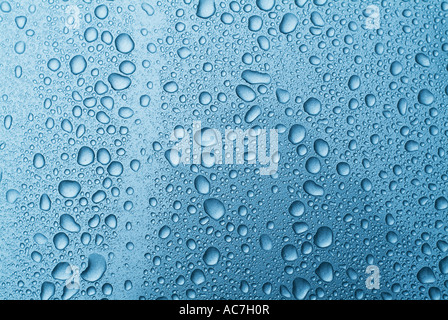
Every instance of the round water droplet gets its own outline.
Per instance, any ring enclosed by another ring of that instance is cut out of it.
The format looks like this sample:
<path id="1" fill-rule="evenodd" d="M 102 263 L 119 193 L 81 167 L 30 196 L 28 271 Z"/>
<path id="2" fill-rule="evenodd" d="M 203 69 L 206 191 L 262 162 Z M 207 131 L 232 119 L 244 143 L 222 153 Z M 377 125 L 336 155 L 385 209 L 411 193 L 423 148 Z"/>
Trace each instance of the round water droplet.
<path id="1" fill-rule="evenodd" d="M 328 227 L 324 226 L 325 227 L 320 227 L 317 231 L 314 237 L 314 244 L 320 248 L 326 248 L 330 246 L 333 242 L 333 234 L 332 230 Z"/>
<path id="2" fill-rule="evenodd" d="M 245 85 L 238 85 L 236 88 L 236 93 L 239 98 L 246 102 L 251 102 L 255 100 L 256 96 L 255 92 L 249 87 Z"/>
<path id="3" fill-rule="evenodd" d="M 328 143 L 324 140 L 320 139 L 316 139 L 314 143 L 314 149 L 317 154 L 322 157 L 324 157 L 328 156 L 329 152 L 329 147 Z"/>
<path id="4" fill-rule="evenodd" d="M 314 98 L 309 98 L 304 104 L 304 111 L 310 115 L 318 115 L 321 111 L 321 103 L 318 99 Z"/>
<path id="5" fill-rule="evenodd" d="M 215 247 L 209 247 L 205 252 L 203 256 L 203 259 L 206 265 L 207 264 L 208 266 L 212 266 L 217 264 L 219 260 L 220 256 L 220 251 Z"/>
<path id="6" fill-rule="evenodd" d="M 292 288 L 292 292 L 294 296 L 297 300 L 301 300 L 305 299 L 311 287 L 310 283 L 306 280 L 302 278 L 299 277 L 294 279 Z"/>
<path id="7" fill-rule="evenodd" d="M 99 190 L 92 195 L 92 199 L 93 203 L 99 203 L 105 199 L 106 198 L 106 194 L 103 190 Z"/>
<path id="8" fill-rule="evenodd" d="M 395 61 L 391 64 L 390 68 L 390 72 L 393 76 L 397 76 L 398 75 L 403 71 L 403 67 L 401 63 L 397 61 Z"/>
<path id="9" fill-rule="evenodd" d="M 261 29 L 263 25 L 263 21 L 261 17 L 257 15 L 252 15 L 254 16 L 249 17 L 248 22 L 248 29 L 253 32 L 257 32 L 257 31 L 261 30 Z"/>
<path id="10" fill-rule="evenodd" d="M 305 206 L 302 201 L 296 200 L 290 206 L 288 210 L 291 215 L 295 217 L 298 217 L 304 214 L 305 210 Z"/>
<path id="11" fill-rule="evenodd" d="M 308 172 L 312 174 L 316 174 L 320 172 L 321 168 L 321 164 L 319 159 L 316 157 L 311 157 L 306 161 L 305 166 L 305 168 Z"/>
<path id="12" fill-rule="evenodd" d="M 81 273 L 81 277 L 85 280 L 90 282 L 94 282 L 99 280 L 103 275 L 105 272 L 107 268 L 107 266 L 105 258 L 101 255 L 94 253 L 96 254 L 91 254 L 88 259 L 88 265 L 86 269 Z"/>
<path id="13" fill-rule="evenodd" d="M 58 186 L 58 190 L 61 195 L 66 198 L 74 198 L 78 195 L 81 190 L 81 186 L 78 182 L 70 180 L 65 180 L 60 182 Z"/>
<path id="14" fill-rule="evenodd" d="M 55 235 L 53 239 L 54 246 L 59 250 L 64 250 L 69 244 L 69 239 L 67 235 L 65 233 L 61 232 Z"/>
<path id="15" fill-rule="evenodd" d="M 56 71 L 60 69 L 61 64 L 59 60 L 55 58 L 53 58 L 48 61 L 47 66 L 51 71 Z"/>
<path id="16" fill-rule="evenodd" d="M 111 161 L 111 157 L 109 152 L 107 149 L 101 148 L 97 151 L 97 159 L 101 164 L 106 165 Z"/>
<path id="17" fill-rule="evenodd" d="M 206 177 L 202 175 L 200 175 L 194 179 L 194 185 L 197 191 L 201 194 L 209 194 L 210 190 L 210 183 Z"/>
<path id="18" fill-rule="evenodd" d="M 420 269 L 417 274 L 417 279 L 423 284 L 427 284 L 434 283 L 436 280 L 435 276 L 432 270 L 428 267 L 424 267 Z"/>
<path id="19" fill-rule="evenodd" d="M 304 140 L 304 139 L 306 135 L 306 130 L 303 126 L 298 124 L 294 124 L 290 129 L 288 137 L 289 141 L 294 144 L 297 144 Z"/>
<path id="20" fill-rule="evenodd" d="M 108 15 L 108 11 L 109 13 L 108 7 L 105 5 L 100 5 L 95 8 L 94 13 L 97 18 L 102 20 L 106 18 Z"/>
<path id="21" fill-rule="evenodd" d="M 112 176 L 119 176 L 122 174 L 123 170 L 123 166 L 120 162 L 116 161 L 112 161 L 107 168 L 107 172 Z"/>
<path id="22" fill-rule="evenodd" d="M 178 91 L 178 86 L 176 82 L 172 81 L 168 82 L 163 86 L 163 88 L 164 90 L 169 93 L 174 93 Z"/>
<path id="23" fill-rule="evenodd" d="M 290 262 L 295 260 L 298 259 L 298 253 L 296 247 L 290 244 L 287 244 L 282 248 L 281 255 L 284 261 Z"/>
<path id="24" fill-rule="evenodd" d="M 225 208 L 222 202 L 219 200 L 215 198 L 210 198 L 204 201 L 204 209 L 207 214 L 212 218 L 216 220 L 218 220 L 224 216 L 225 212 Z"/>
<path id="25" fill-rule="evenodd" d="M 213 15 L 215 14 L 216 8 L 215 4 L 215 0 L 199 0 L 198 6 L 196 11 L 196 15 L 200 18 L 205 19 L 209 18 Z"/>
<path id="26" fill-rule="evenodd" d="M 40 153 L 36 153 L 34 156 L 33 160 L 33 164 L 35 168 L 40 169 L 44 167 L 45 165 L 45 160 L 44 156 Z"/>
<path id="27" fill-rule="evenodd" d="M 354 75 L 350 77 L 348 84 L 349 89 L 353 91 L 357 90 L 360 86 L 361 84 L 361 80 L 359 76 L 355 75 Z"/>
<path id="28" fill-rule="evenodd" d="M 256 4 L 258 8 L 264 11 L 269 11 L 273 8 L 275 4 L 275 0 L 256 0 Z"/>
<path id="29" fill-rule="evenodd" d="M 86 29 L 84 33 L 84 37 L 87 42 L 92 42 L 98 39 L 98 33 L 97 29 L 93 27 L 90 27 Z"/>
<path id="30" fill-rule="evenodd" d="M 206 279 L 205 275 L 202 270 L 196 269 L 192 272 L 191 277 L 191 281 L 196 285 L 200 285 L 206 281 Z"/>
<path id="31" fill-rule="evenodd" d="M 298 24 L 299 20 L 296 15 L 295 15 L 291 13 L 286 13 L 282 18 L 279 27 L 280 32 L 285 34 L 293 32 L 296 28 Z"/>
<path id="32" fill-rule="evenodd" d="M 124 54 L 127 54 L 134 50 L 135 44 L 133 40 L 130 36 L 129 34 L 123 33 L 116 37 L 115 42 L 116 49 L 120 52 Z"/>
<path id="33" fill-rule="evenodd" d="M 20 194 L 17 190 L 13 189 L 9 189 L 6 193 L 6 198 L 7 202 L 12 204 L 16 202 L 20 195 Z"/>
<path id="34" fill-rule="evenodd" d="M 361 186 L 363 190 L 367 192 L 371 191 L 373 186 L 372 183 L 368 178 L 363 178 L 365 179 L 361 180 Z"/>
<path id="35" fill-rule="evenodd" d="M 419 147 L 419 145 L 416 141 L 412 140 L 410 140 L 406 142 L 405 146 L 405 150 L 409 152 L 414 152 L 418 151 Z"/>
<path id="36" fill-rule="evenodd" d="M 169 237 L 171 233 L 171 231 L 170 227 L 169 227 L 165 225 L 165 226 L 162 227 L 159 231 L 158 235 L 161 239 L 165 239 Z"/>
<path id="37" fill-rule="evenodd" d="M 336 167 L 336 169 L 339 175 L 344 176 L 346 176 L 350 174 L 350 167 L 348 163 L 344 162 L 339 162 Z"/>
<path id="38" fill-rule="evenodd" d="M 315 181 L 307 180 L 303 185 L 303 187 L 304 191 L 310 195 L 315 196 L 322 196 L 324 195 L 324 191 L 323 187 L 322 187 L 314 182 Z"/>

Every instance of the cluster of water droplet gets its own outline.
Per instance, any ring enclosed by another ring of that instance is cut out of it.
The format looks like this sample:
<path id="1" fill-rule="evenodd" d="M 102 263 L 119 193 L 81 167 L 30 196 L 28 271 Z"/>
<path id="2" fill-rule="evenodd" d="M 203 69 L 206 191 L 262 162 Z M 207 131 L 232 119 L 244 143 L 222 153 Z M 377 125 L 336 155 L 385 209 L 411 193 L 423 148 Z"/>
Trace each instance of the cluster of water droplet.
<path id="1" fill-rule="evenodd" d="M 448 2 L 424 1 L 383 2 L 378 6 L 380 27 L 373 29 L 366 24 L 369 18 L 366 1 L 288 0 L 222 1 L 214 0 L 152 1 L 148 3 L 50 0 L 37 3 L 2 1 L 0 7 L 0 49 L 3 53 L 0 69 L 5 78 L 0 103 L 2 124 L 0 135 L 2 209 L 0 245 L 0 297 L 42 299 L 160 299 L 439 299 L 448 297 L 447 141 L 448 61 Z M 193 134 L 193 121 L 201 121 L 202 129 L 193 139 L 204 148 L 216 146 L 219 138 L 213 130 L 243 129 L 256 136 L 262 128 L 279 130 L 278 170 L 267 176 L 260 175 L 260 165 L 247 163 L 254 156 L 245 152 L 245 164 L 219 164 L 216 153 L 203 153 L 198 163 L 182 164 L 180 153 L 172 152 L 175 141 Z M 368 290 L 365 283 L 368 265 L 377 265 L 380 271 L 380 289 Z"/>

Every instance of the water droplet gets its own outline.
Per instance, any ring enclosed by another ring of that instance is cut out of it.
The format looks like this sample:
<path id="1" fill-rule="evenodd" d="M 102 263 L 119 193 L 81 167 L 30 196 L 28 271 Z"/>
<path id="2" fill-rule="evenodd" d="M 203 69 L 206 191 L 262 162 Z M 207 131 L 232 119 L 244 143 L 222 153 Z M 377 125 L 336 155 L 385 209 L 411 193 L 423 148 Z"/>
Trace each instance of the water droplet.
<path id="1" fill-rule="evenodd" d="M 282 248 L 281 255 L 284 261 L 290 262 L 298 259 L 298 253 L 296 247 L 290 244 L 287 244 Z"/>
<path id="2" fill-rule="evenodd" d="M 321 111 L 321 103 L 318 99 L 314 98 L 309 98 L 304 104 L 304 111 L 310 115 L 318 115 Z"/>
<path id="3" fill-rule="evenodd" d="M 303 185 L 303 187 L 304 191 L 310 195 L 315 196 L 322 196 L 324 195 L 324 191 L 323 187 L 322 187 L 314 182 L 315 181 L 307 180 Z"/>
<path id="4" fill-rule="evenodd" d="M 444 210 L 448 208 L 448 201 L 445 197 L 441 196 L 442 197 L 437 198 L 435 202 L 435 209 L 440 210 Z"/>
<path id="5" fill-rule="evenodd" d="M 423 89 L 419 92 L 418 97 L 418 102 L 424 105 L 430 105 L 434 102 L 435 98 L 433 94 L 427 89 Z"/>
<path id="6" fill-rule="evenodd" d="M 64 180 L 59 183 L 58 190 L 61 195 L 66 198 L 74 198 L 78 195 L 81 190 L 81 186 L 78 182 L 70 180 Z"/>
<path id="7" fill-rule="evenodd" d="M 99 280 L 103 275 L 106 272 L 107 266 L 105 258 L 102 255 L 94 253 L 95 254 L 91 254 L 88 258 L 88 265 L 86 269 L 81 273 L 81 277 L 85 280 L 90 282 L 94 282 Z"/>
<path id="8" fill-rule="evenodd" d="M 417 279 L 423 284 L 427 284 L 434 283 L 436 280 L 435 276 L 432 270 L 428 267 L 424 267 L 420 269 L 417 274 Z"/>
<path id="9" fill-rule="evenodd" d="M 80 55 L 75 55 L 70 61 L 70 69 L 73 74 L 76 75 L 80 74 L 84 72 L 87 66 L 87 63 L 84 57 Z"/>
<path id="10" fill-rule="evenodd" d="M 291 128 L 289 132 L 288 138 L 291 143 L 296 144 L 297 144 L 303 141 L 306 135 L 306 130 L 303 126 L 298 124 L 294 124 Z"/>
<path id="11" fill-rule="evenodd" d="M 210 193 L 210 183 L 206 177 L 202 175 L 200 175 L 196 177 L 194 183 L 196 189 L 200 194 L 204 194 L 205 195 Z"/>
<path id="12" fill-rule="evenodd" d="M 299 277 L 294 279 L 293 283 L 292 292 L 294 296 L 297 300 L 301 300 L 305 299 L 311 287 L 310 283 L 306 280 L 302 278 Z"/>
<path id="13" fill-rule="evenodd" d="M 236 88 L 236 93 L 239 98 L 246 102 L 251 102 L 255 100 L 256 96 L 255 92 L 249 87 L 245 85 L 238 85 Z"/>
<path id="14" fill-rule="evenodd" d="M 332 244 L 333 240 L 333 234 L 332 230 L 328 227 L 323 226 L 325 227 L 320 227 L 317 231 L 314 237 L 314 244 L 320 248 L 326 248 L 330 246 Z"/>
<path id="15" fill-rule="evenodd" d="M 33 160 L 33 164 L 35 168 L 40 169 L 44 167 L 45 165 L 45 160 L 44 156 L 40 153 L 36 153 L 34 156 Z"/>
<path id="16" fill-rule="evenodd" d="M 264 11 L 269 11 L 273 8 L 275 4 L 275 0 L 256 0 L 256 4 L 258 8 Z"/>
<path id="17" fill-rule="evenodd" d="M 214 15 L 216 9 L 215 2 L 214 0 L 199 0 L 199 2 L 197 8 L 196 15 L 201 18 L 206 19 Z"/>
<path id="18" fill-rule="evenodd" d="M 225 208 L 222 202 L 219 200 L 215 198 L 210 198 L 204 201 L 204 209 L 207 214 L 212 218 L 216 220 L 218 220 L 224 216 L 225 212 Z"/>
<path id="19" fill-rule="evenodd" d="M 302 201 L 296 200 L 290 206 L 288 210 L 289 212 L 292 216 L 297 217 L 302 216 L 305 211 L 305 206 Z"/>
<path id="20" fill-rule="evenodd" d="M 108 78 L 108 81 L 113 89 L 117 91 L 119 91 L 127 89 L 131 84 L 131 80 L 130 78 L 116 73 L 112 73 Z"/>
<path id="21" fill-rule="evenodd" d="M 121 53 L 126 54 L 128 54 L 134 50 L 135 44 L 133 40 L 130 35 L 126 33 L 122 33 L 116 37 L 115 42 L 116 49 Z"/>
<path id="22" fill-rule="evenodd" d="M 286 13 L 282 18 L 279 27 L 280 32 L 285 34 L 293 32 L 296 28 L 298 24 L 299 20 L 296 15 L 295 15 L 291 13 Z"/>
<path id="23" fill-rule="evenodd" d="M 220 251 L 215 247 L 209 247 L 205 252 L 203 256 L 203 259 L 206 265 L 207 264 L 208 266 L 212 266 L 217 264 L 220 258 Z"/>
<path id="24" fill-rule="evenodd" d="M 85 166 L 89 165 L 93 163 L 95 159 L 95 154 L 93 150 L 90 147 L 84 146 L 79 149 L 77 159 L 77 163 L 80 165 Z"/>
<path id="25" fill-rule="evenodd" d="M 316 270 L 316 273 L 321 280 L 325 282 L 329 282 L 333 281 L 334 276 L 334 272 L 333 267 L 330 263 L 326 262 L 322 262 Z"/>

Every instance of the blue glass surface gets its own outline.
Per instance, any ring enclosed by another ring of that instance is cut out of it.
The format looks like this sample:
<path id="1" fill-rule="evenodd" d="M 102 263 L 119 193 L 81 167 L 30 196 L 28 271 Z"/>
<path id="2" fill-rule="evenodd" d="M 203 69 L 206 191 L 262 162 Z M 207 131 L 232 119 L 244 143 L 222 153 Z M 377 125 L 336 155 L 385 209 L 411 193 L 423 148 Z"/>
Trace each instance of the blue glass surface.
<path id="1" fill-rule="evenodd" d="M 382 1 L 278 0 L 237 0 L 129 1 L 63 0 L 27 1 L 9 0 L 0 2 L 0 299 L 446 299 L 448 295 L 448 110 L 448 2 L 436 0 Z"/>

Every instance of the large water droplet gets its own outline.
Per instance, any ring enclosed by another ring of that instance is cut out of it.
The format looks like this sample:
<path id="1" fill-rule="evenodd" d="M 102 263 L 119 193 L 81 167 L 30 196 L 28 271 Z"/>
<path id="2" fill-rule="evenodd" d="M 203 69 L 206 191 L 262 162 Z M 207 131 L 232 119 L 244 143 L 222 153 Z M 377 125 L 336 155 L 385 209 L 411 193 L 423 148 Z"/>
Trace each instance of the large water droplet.
<path id="1" fill-rule="evenodd" d="M 288 210 L 289 212 L 292 216 L 297 217 L 302 216 L 305 211 L 305 206 L 302 201 L 296 200 L 290 206 Z"/>
<path id="2" fill-rule="evenodd" d="M 303 126 L 298 124 L 294 124 L 290 129 L 288 137 L 289 141 L 294 144 L 297 144 L 304 140 L 304 139 L 306 135 L 306 130 Z"/>
<path id="3" fill-rule="evenodd" d="M 133 50 L 135 45 L 133 39 L 128 34 L 124 33 L 123 33 L 119 35 L 118 35 L 115 40 L 115 45 L 118 51 L 124 54 L 128 54 L 129 53 Z"/>
<path id="4" fill-rule="evenodd" d="M 214 14 L 216 9 L 215 2 L 214 0 L 199 0 L 199 2 L 197 8 L 196 15 L 201 18 L 206 19 L 210 17 Z"/>
<path id="5" fill-rule="evenodd" d="M 203 256 L 203 259 L 206 264 L 210 266 L 216 265 L 218 263 L 220 256 L 220 251 L 215 247 L 209 247 L 205 252 Z"/>
<path id="6" fill-rule="evenodd" d="M 86 166 L 94 162 L 95 157 L 95 153 L 94 152 L 90 147 L 84 146 L 79 149 L 77 158 L 77 162 L 79 165 Z"/>
<path id="7" fill-rule="evenodd" d="M 85 280 L 90 282 L 94 282 L 99 280 L 103 275 L 105 272 L 107 268 L 107 266 L 105 258 L 101 255 L 94 253 L 89 256 L 88 261 L 88 265 L 86 269 L 81 273 L 81 277 Z"/>
<path id="8" fill-rule="evenodd" d="M 332 230 L 328 227 L 324 226 L 325 227 L 320 227 L 317 231 L 314 237 L 314 244 L 320 248 L 326 248 L 330 246 L 332 244 L 333 240 L 333 234 Z"/>
<path id="9" fill-rule="evenodd" d="M 292 292 L 295 298 L 299 300 L 302 300 L 306 298 L 306 296 L 311 288 L 311 287 L 310 283 L 306 280 L 302 278 L 299 277 L 294 279 L 293 283 Z"/>
<path id="10" fill-rule="evenodd" d="M 304 108 L 305 112 L 311 115 L 318 115 L 321 111 L 321 103 L 318 99 L 314 98 L 309 98 L 304 104 Z"/>
<path id="11" fill-rule="evenodd" d="M 282 18 L 282 19 L 279 26 L 280 33 L 281 32 L 285 34 L 293 32 L 296 28 L 298 24 L 299 20 L 296 15 L 295 15 L 291 13 L 286 13 Z"/>
<path id="12" fill-rule="evenodd" d="M 424 105 L 429 105 L 433 103 L 435 99 L 434 95 L 427 89 L 423 89 L 419 92 L 418 97 L 418 102 Z"/>
<path id="13" fill-rule="evenodd" d="M 75 75 L 77 75 L 85 71 L 86 67 L 87 67 L 87 63 L 84 57 L 80 55 L 75 55 L 70 61 L 70 66 L 71 72 Z"/>
<path id="14" fill-rule="evenodd" d="M 78 195 L 81 190 L 81 186 L 78 182 L 70 180 L 64 180 L 59 183 L 58 190 L 61 195 L 66 198 L 74 198 Z"/>
<path id="15" fill-rule="evenodd" d="M 225 212 L 225 208 L 222 202 L 219 200 L 215 198 L 210 198 L 204 201 L 204 209 L 207 214 L 212 218 L 216 220 L 218 220 L 224 216 Z"/>
<path id="16" fill-rule="evenodd" d="M 288 262 L 294 261 L 294 260 L 298 259 L 298 253 L 296 247 L 290 244 L 287 244 L 282 248 L 281 255 L 283 259 L 284 260 Z"/>

